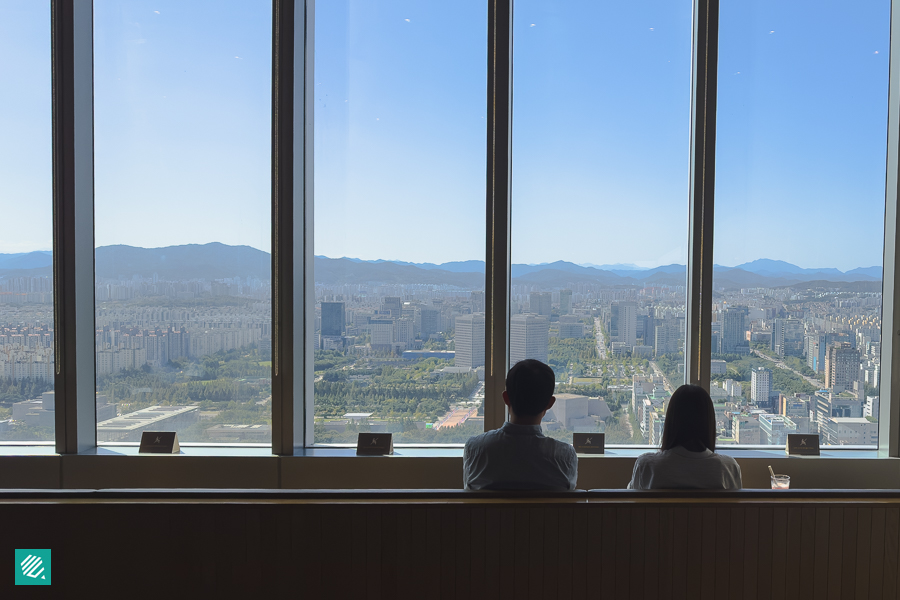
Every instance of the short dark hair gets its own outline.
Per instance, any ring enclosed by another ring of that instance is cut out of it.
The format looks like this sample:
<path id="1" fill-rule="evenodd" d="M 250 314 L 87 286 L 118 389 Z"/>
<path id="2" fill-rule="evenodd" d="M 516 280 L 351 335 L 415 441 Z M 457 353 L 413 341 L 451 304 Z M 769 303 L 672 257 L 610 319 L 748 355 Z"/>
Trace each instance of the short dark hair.
<path id="1" fill-rule="evenodd" d="M 506 378 L 506 388 L 512 409 L 516 415 L 525 416 L 535 416 L 546 410 L 555 389 L 555 374 L 549 366 L 540 361 L 533 359 L 526 359 L 516 363 L 508 372 Z"/>
<path id="2" fill-rule="evenodd" d="M 716 430 L 716 423 L 715 412 L 712 401 L 707 391 L 699 385 L 681 385 L 673 394 L 668 403 L 661 443 L 661 450 L 667 450 L 693 442 L 698 442 L 710 450 L 715 452 Z"/>

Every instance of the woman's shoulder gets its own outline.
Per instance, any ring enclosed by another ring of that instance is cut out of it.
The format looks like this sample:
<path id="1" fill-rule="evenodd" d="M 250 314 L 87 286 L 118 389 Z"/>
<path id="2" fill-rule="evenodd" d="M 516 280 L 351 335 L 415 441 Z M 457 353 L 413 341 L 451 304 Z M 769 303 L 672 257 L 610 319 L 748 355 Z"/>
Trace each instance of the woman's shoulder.
<path id="1" fill-rule="evenodd" d="M 719 453 L 720 452 L 713 452 L 710 457 L 715 457 L 718 461 L 724 464 L 731 466 L 738 467 L 737 461 L 731 456 Z"/>
<path id="2" fill-rule="evenodd" d="M 662 458 L 663 454 L 661 451 L 652 451 L 639 455 L 636 459 L 635 464 L 643 466 L 644 465 L 651 464 L 657 461 Z"/>

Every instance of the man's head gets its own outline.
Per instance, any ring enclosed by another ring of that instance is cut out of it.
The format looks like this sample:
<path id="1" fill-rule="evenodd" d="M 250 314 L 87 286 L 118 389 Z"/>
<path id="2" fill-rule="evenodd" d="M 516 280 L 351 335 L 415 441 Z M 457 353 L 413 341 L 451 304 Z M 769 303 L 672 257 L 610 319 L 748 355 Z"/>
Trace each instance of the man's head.
<path id="1" fill-rule="evenodd" d="M 504 392 L 504 399 L 514 415 L 525 418 L 534 417 L 539 419 L 547 409 L 551 407 L 555 400 L 553 396 L 555 385 L 555 376 L 553 370 L 547 365 L 537 360 L 531 359 L 526 359 L 515 364 L 509 371 L 506 378 L 506 392 Z"/>

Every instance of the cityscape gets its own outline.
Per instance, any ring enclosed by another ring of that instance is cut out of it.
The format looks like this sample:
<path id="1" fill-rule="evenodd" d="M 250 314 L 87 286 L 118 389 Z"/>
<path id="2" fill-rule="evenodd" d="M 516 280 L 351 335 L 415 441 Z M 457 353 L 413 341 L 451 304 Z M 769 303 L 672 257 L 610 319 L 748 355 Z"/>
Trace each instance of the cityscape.
<path id="1" fill-rule="evenodd" d="M 182 442 L 271 443 L 271 286 L 268 254 L 250 247 L 208 244 L 151 249 L 116 246 L 97 248 L 96 309 L 97 430 L 99 442 L 137 442 L 144 430 L 176 430 Z M 354 444 L 359 431 L 392 431 L 398 444 L 462 443 L 484 428 L 485 307 L 483 263 L 470 261 L 437 265 L 320 257 L 315 258 L 314 415 L 315 444 Z M 823 445 L 873 446 L 878 441 L 881 299 L 880 267 L 848 271 L 804 269 L 775 261 L 760 260 L 733 268 L 717 267 L 714 276 L 711 385 L 720 444 L 784 446 L 788 433 L 818 433 Z M 587 266 L 561 262 L 543 265 L 513 265 L 510 292 L 509 361 L 534 358 L 550 363 L 557 377 L 556 402 L 543 421 L 544 434 L 571 442 L 573 432 L 605 432 L 607 444 L 659 445 L 667 400 L 684 379 L 685 267 L 677 265 L 642 270 L 619 265 Z M 54 423 L 51 254 L 0 255 L 0 440 L 52 440 Z"/>

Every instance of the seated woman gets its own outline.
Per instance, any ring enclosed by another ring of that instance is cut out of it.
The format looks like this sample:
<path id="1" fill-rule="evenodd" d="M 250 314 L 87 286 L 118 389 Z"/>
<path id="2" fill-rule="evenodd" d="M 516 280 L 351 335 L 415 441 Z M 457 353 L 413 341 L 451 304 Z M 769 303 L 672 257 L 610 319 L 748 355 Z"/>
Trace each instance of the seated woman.
<path id="1" fill-rule="evenodd" d="M 710 396 L 702 387 L 694 385 L 683 385 L 676 390 L 669 401 L 664 426 L 660 451 L 641 455 L 635 462 L 632 480 L 628 485 L 628 489 L 741 489 L 741 469 L 733 458 L 715 453 L 716 431 L 715 411 Z"/>

